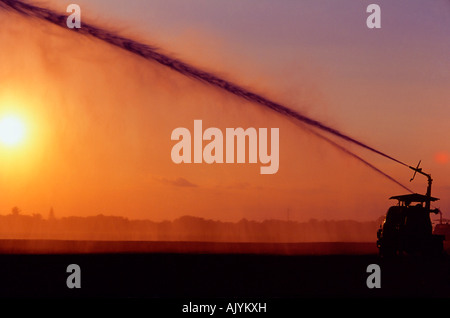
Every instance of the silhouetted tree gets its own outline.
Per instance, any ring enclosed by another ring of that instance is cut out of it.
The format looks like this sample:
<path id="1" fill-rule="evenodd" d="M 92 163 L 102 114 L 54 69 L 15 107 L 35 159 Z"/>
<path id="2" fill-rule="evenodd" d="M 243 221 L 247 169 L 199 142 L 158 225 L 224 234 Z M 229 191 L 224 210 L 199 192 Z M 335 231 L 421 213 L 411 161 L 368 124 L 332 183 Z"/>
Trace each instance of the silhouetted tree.
<path id="1" fill-rule="evenodd" d="M 20 214 L 21 210 L 16 206 L 12 208 L 12 215 L 17 216 Z"/>

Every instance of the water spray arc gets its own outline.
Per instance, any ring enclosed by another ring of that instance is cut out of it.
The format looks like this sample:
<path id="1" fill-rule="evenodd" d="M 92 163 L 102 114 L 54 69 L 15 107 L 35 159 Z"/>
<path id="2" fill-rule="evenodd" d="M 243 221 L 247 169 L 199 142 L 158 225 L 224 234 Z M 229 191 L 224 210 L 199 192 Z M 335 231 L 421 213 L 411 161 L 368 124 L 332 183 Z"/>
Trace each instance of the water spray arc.
<path id="1" fill-rule="evenodd" d="M 343 133 L 336 129 L 322 123 L 288 107 L 273 101 L 261 95 L 257 94 L 229 81 L 221 78 L 209 72 L 204 71 L 189 64 L 161 53 L 156 48 L 119 35 L 115 33 L 84 22 L 81 28 L 69 29 L 72 31 L 87 36 L 91 36 L 116 47 L 123 49 L 147 60 L 154 61 L 186 76 L 212 86 L 217 87 L 243 99 L 272 110 L 309 126 L 312 132 L 314 128 L 314 134 L 348 154 L 362 162 L 369 167 L 411 192 L 408 188 L 386 174 L 346 148 L 336 143 L 316 130 L 336 136 L 343 140 L 361 147 L 391 160 L 404 166 L 409 167 L 405 163 Z M 69 30 L 66 26 L 66 22 L 67 16 L 56 12 L 49 9 L 36 6 L 29 3 L 16 0 L 0 0 L 0 9 L 12 11 L 26 17 L 33 18 L 46 21 Z"/>

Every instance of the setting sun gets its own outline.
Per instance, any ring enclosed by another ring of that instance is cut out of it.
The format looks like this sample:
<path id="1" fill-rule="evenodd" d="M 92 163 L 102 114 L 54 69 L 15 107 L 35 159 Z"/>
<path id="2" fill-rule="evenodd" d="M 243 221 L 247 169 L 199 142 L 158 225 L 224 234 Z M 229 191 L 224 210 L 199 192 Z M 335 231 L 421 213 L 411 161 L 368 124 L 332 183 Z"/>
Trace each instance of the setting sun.
<path id="1" fill-rule="evenodd" d="M 5 145 L 10 146 L 14 146 L 22 142 L 25 136 L 25 130 L 26 132 L 25 126 L 22 120 L 17 117 L 12 115 L 8 115 L 0 119 L 0 142 Z"/>

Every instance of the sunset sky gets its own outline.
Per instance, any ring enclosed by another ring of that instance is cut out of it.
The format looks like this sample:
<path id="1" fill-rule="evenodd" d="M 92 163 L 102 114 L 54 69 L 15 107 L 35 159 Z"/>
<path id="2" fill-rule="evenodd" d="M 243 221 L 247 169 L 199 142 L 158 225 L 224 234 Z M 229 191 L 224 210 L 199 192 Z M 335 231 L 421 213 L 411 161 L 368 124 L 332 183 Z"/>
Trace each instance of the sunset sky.
<path id="1" fill-rule="evenodd" d="M 15 205 L 26 214 L 39 213 L 46 217 L 52 206 L 56 216 L 118 215 L 134 219 L 171 220 L 185 214 L 224 221 L 279 219 L 287 220 L 332 219 L 374 220 L 383 215 L 392 202 L 389 196 L 407 193 L 404 189 L 282 116 L 222 91 L 178 74 L 154 62 L 150 62 L 104 43 L 49 24 L 0 10 L 0 127 L 2 118 L 19 118 L 23 126 L 15 131 L 24 135 L 16 144 L 3 143 L 0 128 L 0 214 L 8 214 Z M 420 159 L 422 168 L 434 177 L 432 195 L 442 199 L 435 204 L 450 218 L 450 4 L 447 0 L 377 1 L 381 8 L 381 29 L 368 29 L 366 7 L 375 1 L 176 0 L 76 0 L 82 10 L 82 20 L 160 48 L 163 52 L 230 80 L 331 126 L 414 167 Z M 280 165 L 276 175 L 260 175 L 260 164 L 173 164 L 170 154 L 175 142 L 171 140 L 171 132 L 180 126 L 193 130 L 194 119 L 202 119 L 204 128 L 280 128 Z M 416 192 L 426 193 L 426 177 L 418 176 L 410 183 L 413 172 L 405 167 L 354 145 L 339 141 L 343 145 Z M 73 0 L 44 1 L 50 7 L 62 13 Z"/>

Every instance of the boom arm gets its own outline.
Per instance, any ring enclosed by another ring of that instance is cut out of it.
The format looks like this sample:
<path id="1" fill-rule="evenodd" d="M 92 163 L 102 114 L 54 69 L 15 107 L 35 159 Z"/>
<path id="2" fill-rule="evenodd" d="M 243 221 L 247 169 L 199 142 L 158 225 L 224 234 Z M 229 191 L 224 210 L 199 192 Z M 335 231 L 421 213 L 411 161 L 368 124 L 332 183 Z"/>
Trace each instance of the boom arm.
<path id="1" fill-rule="evenodd" d="M 418 168 L 421 162 L 420 160 L 416 168 L 409 166 L 409 168 L 415 171 L 413 176 L 410 181 L 410 182 L 413 181 L 416 174 L 417 173 L 419 173 L 427 177 L 428 181 L 428 183 L 426 195 L 429 198 L 431 198 L 431 191 L 432 181 L 433 181 L 430 174 L 424 173 L 422 170 L 422 168 Z M 431 211 L 431 200 L 427 200 L 426 203 L 426 209 L 429 211 Z"/>

